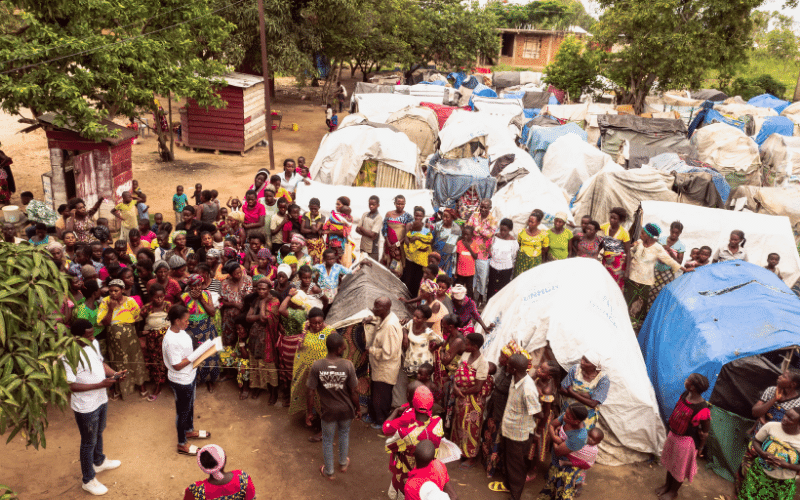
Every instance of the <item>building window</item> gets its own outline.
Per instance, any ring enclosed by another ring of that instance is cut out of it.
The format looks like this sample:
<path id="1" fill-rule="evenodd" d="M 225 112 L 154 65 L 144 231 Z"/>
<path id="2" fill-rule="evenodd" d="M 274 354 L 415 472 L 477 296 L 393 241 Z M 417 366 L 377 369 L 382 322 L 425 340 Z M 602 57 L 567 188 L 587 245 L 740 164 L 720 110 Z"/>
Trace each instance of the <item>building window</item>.
<path id="1" fill-rule="evenodd" d="M 541 38 L 529 38 L 531 37 L 525 39 L 525 41 L 522 53 L 522 58 L 529 59 L 539 59 L 541 50 Z"/>
<path id="2" fill-rule="evenodd" d="M 502 33 L 502 39 L 501 56 L 506 57 L 513 57 L 514 45 L 514 34 L 510 33 Z"/>

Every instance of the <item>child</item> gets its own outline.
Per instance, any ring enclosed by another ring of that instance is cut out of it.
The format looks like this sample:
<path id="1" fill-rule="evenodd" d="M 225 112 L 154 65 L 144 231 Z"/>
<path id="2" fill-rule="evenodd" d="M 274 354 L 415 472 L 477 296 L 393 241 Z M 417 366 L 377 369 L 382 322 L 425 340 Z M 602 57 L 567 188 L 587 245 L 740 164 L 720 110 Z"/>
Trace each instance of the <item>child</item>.
<path id="1" fill-rule="evenodd" d="M 189 253 L 186 257 L 185 261 L 187 266 L 186 273 L 189 275 L 195 274 L 197 266 L 199 262 L 199 258 L 197 253 Z"/>
<path id="2" fill-rule="evenodd" d="M 202 188 L 202 184 L 198 183 L 195 186 L 195 190 L 193 195 L 192 196 L 195 202 L 194 205 L 200 205 L 202 204 L 202 200 L 201 195 L 203 190 Z"/>
<path id="3" fill-rule="evenodd" d="M 329 132 L 332 132 L 336 130 L 338 126 L 338 116 L 334 110 L 330 119 L 329 130 Z"/>
<path id="4" fill-rule="evenodd" d="M 132 198 L 137 202 L 138 220 L 145 219 L 149 220 L 148 205 L 146 205 L 146 196 L 139 187 L 139 184 L 137 180 L 132 180 L 132 185 L 131 192 Z"/>
<path id="5" fill-rule="evenodd" d="M 41 222 L 37 222 L 35 225 L 35 232 L 34 236 L 29 239 L 29 243 L 35 246 L 47 245 L 50 241 L 47 232 L 47 226 Z"/>
<path id="6" fill-rule="evenodd" d="M 329 103 L 326 107 L 326 125 L 329 129 L 329 131 L 333 131 L 331 129 L 331 120 L 333 116 L 333 111 L 332 107 Z"/>
<path id="7" fill-rule="evenodd" d="M 288 203 L 292 203 L 293 200 L 291 195 L 285 188 L 281 187 L 281 179 L 280 175 L 274 175 L 270 177 L 270 184 L 274 187 L 275 191 L 275 198 L 285 198 Z"/>
<path id="8" fill-rule="evenodd" d="M 293 204 L 288 207 L 287 211 L 288 215 L 282 229 L 282 238 L 285 243 L 290 242 L 294 234 L 301 234 L 302 222 L 300 213 L 301 209 L 297 204 Z"/>
<path id="9" fill-rule="evenodd" d="M 257 234 L 252 234 L 248 240 L 248 244 L 245 248 L 245 253 L 244 264 L 246 270 L 251 270 L 256 265 L 258 252 L 263 248 L 263 239 L 261 235 Z"/>
<path id="10" fill-rule="evenodd" d="M 145 219 L 139 219 L 139 231 L 141 240 L 147 243 L 148 247 L 156 237 L 156 233 L 151 229 L 150 225 L 149 220 Z"/>
<path id="11" fill-rule="evenodd" d="M 277 202 L 278 210 L 271 218 L 270 223 L 270 230 L 272 242 L 271 249 L 273 254 L 276 254 L 284 244 L 282 232 L 285 221 L 286 223 L 288 202 L 285 198 L 279 198 Z"/>
<path id="12" fill-rule="evenodd" d="M 462 237 L 457 241 L 456 248 L 457 253 L 456 276 L 455 282 L 464 286 L 467 290 L 467 296 L 472 298 L 473 290 L 473 284 L 475 272 L 475 262 L 477 258 L 478 247 L 477 243 L 473 238 L 473 228 L 465 225 L 462 229 Z"/>
<path id="13" fill-rule="evenodd" d="M 228 208 L 222 206 L 219 210 L 216 220 L 216 225 L 220 233 L 221 232 L 225 232 L 225 222 L 229 214 Z"/>
<path id="14" fill-rule="evenodd" d="M 188 204 L 188 198 L 184 192 L 184 188 L 181 184 L 176 187 L 176 192 L 173 196 L 173 209 L 175 213 L 175 225 L 182 223 L 182 214 L 183 210 Z M 160 228 L 155 232 L 159 232 Z M 156 221 L 159 225 L 161 224 Z"/>
<path id="15" fill-rule="evenodd" d="M 218 210 L 220 207 L 220 203 L 218 199 L 219 194 L 217 190 L 212 188 L 211 193 L 211 200 L 216 206 Z"/>
<path id="16" fill-rule="evenodd" d="M 576 497 L 579 495 L 585 483 L 586 473 L 594 464 L 596 460 L 598 452 L 598 445 L 604 438 L 604 432 L 600 429 L 596 427 L 588 432 L 587 439 L 587 444 L 579 450 L 571 452 L 565 459 L 563 456 L 559 462 L 560 467 L 569 466 L 581 469 L 579 476 L 576 480 Z"/>
<path id="17" fill-rule="evenodd" d="M 698 248 L 692 248 L 691 252 L 690 253 L 689 260 L 692 261 L 696 260 L 700 249 Z"/>
<path id="18" fill-rule="evenodd" d="M 207 231 L 203 231 L 200 236 L 201 240 L 201 248 L 197 250 L 198 258 L 199 262 L 205 262 L 207 252 L 213 248 L 213 238 L 211 233 Z"/>
<path id="19" fill-rule="evenodd" d="M 272 265 L 272 256 L 269 250 L 265 248 L 262 248 L 257 251 L 256 258 L 256 264 L 249 270 L 249 274 L 253 277 L 253 281 L 256 282 L 262 278 L 266 278 L 272 283 L 277 277 L 277 271 L 276 267 Z"/>
<path id="20" fill-rule="evenodd" d="M 90 230 L 92 236 L 100 242 L 101 248 L 105 248 L 110 240 L 110 231 L 108 225 L 108 220 L 105 218 L 99 218 L 97 221 L 97 226 L 96 226 Z"/>
<path id="21" fill-rule="evenodd" d="M 91 254 L 91 263 L 95 268 L 98 272 L 105 267 L 102 256 L 104 248 L 103 243 L 96 241 L 90 244 Z"/>
<path id="22" fill-rule="evenodd" d="M 141 309 L 141 317 L 144 321 L 142 337 L 147 348 L 142 350 L 149 371 L 151 380 L 155 385 L 151 395 L 147 396 L 147 401 L 154 402 L 157 398 L 161 391 L 161 386 L 167 381 L 167 370 L 163 362 L 163 356 L 161 349 L 163 336 L 169 326 L 167 314 L 171 304 L 165 300 L 166 296 L 163 286 L 154 282 L 150 287 L 151 301 Z"/>
<path id="23" fill-rule="evenodd" d="M 356 227 L 356 231 L 361 237 L 360 250 L 377 262 L 379 258 L 379 244 L 380 232 L 383 225 L 383 218 L 378 211 L 380 204 L 379 196 L 373 195 L 368 200 L 369 211 L 362 216 L 358 226 Z"/>
<path id="24" fill-rule="evenodd" d="M 420 365 L 417 371 L 416 380 L 429 389 L 433 395 L 435 403 L 433 409 L 433 414 L 439 414 L 443 412 L 443 407 L 439 404 L 442 400 L 443 396 L 438 385 L 432 381 L 432 377 L 434 369 L 431 363 L 427 361 L 421 365 Z"/>
<path id="25" fill-rule="evenodd" d="M 337 260 L 343 256 L 348 237 L 350 232 L 350 223 L 353 219 L 350 216 L 350 201 L 348 197 L 343 196 L 336 199 L 336 208 L 332 211 L 330 216 L 323 226 L 323 234 L 327 235 L 326 242 L 327 246 L 335 251 L 337 255 Z"/>
<path id="26" fill-rule="evenodd" d="M 237 212 L 241 211 L 242 203 L 239 199 L 238 197 L 231 196 L 227 202 L 226 205 L 231 211 L 232 212 Z"/>
<path id="27" fill-rule="evenodd" d="M 710 246 L 702 246 L 698 251 L 694 259 L 687 263 L 685 266 L 686 269 L 695 269 L 711 263 L 711 257 L 713 252 Z"/>
<path id="28" fill-rule="evenodd" d="M 138 222 L 137 213 L 138 215 L 137 202 L 132 197 L 131 193 L 127 191 L 123 192 L 121 201 L 111 210 L 111 214 L 120 221 L 120 228 L 119 239 L 125 241 L 127 244 L 128 234 L 131 229 L 138 227 Z"/>
<path id="29" fill-rule="evenodd" d="M 153 232 L 157 235 L 159 232 L 163 230 L 162 227 L 164 225 L 163 216 L 161 213 L 156 213 L 154 216 L 154 223 L 152 227 L 151 228 Z"/>
<path id="30" fill-rule="evenodd" d="M 336 263 L 336 252 L 330 248 L 323 251 L 323 258 L 324 264 L 314 265 L 314 269 L 319 272 L 318 284 L 325 296 L 332 302 L 336 295 L 340 281 L 343 276 L 352 272 L 340 264 Z"/>
<path id="31" fill-rule="evenodd" d="M 306 161 L 305 157 L 301 156 L 297 160 L 297 171 L 301 178 L 306 178 L 311 179 L 308 171 L 308 166 L 306 165 Z"/>
<path id="32" fill-rule="evenodd" d="M 780 271 L 777 266 L 780 261 L 780 255 L 776 253 L 770 253 L 767 258 L 767 266 L 764 268 L 772 272 L 778 276 L 778 278 L 782 279 Z"/>
<path id="33" fill-rule="evenodd" d="M 381 260 L 381 264 L 383 265 L 399 278 L 402 278 L 404 266 L 404 260 L 401 253 L 400 247 L 396 244 L 389 247 L 389 252 L 385 253 L 384 254 Z"/>
<path id="34" fill-rule="evenodd" d="M 118 262 L 126 267 L 132 265 L 132 256 L 128 254 L 128 243 L 121 240 L 119 240 L 114 243 L 114 251 L 116 254 Z"/>

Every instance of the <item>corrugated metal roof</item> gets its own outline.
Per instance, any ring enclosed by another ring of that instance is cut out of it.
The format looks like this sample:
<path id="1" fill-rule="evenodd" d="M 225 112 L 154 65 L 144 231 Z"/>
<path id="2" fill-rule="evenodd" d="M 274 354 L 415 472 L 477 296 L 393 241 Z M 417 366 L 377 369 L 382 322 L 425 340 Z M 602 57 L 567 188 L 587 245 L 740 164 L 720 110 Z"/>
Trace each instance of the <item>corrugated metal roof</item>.
<path id="1" fill-rule="evenodd" d="M 263 82 L 263 76 L 258 76 L 235 72 L 220 77 L 223 79 L 231 86 L 239 88 L 249 88 Z"/>
<path id="2" fill-rule="evenodd" d="M 107 137 L 102 139 L 102 142 L 115 146 L 129 140 L 138 135 L 133 129 L 121 126 L 109 120 L 104 119 L 99 122 L 110 130 L 120 130 L 116 137 Z M 60 126 L 56 124 L 56 113 L 47 113 L 36 118 L 42 124 L 46 124 L 56 128 L 69 131 L 80 135 L 78 131 L 68 126 Z"/>

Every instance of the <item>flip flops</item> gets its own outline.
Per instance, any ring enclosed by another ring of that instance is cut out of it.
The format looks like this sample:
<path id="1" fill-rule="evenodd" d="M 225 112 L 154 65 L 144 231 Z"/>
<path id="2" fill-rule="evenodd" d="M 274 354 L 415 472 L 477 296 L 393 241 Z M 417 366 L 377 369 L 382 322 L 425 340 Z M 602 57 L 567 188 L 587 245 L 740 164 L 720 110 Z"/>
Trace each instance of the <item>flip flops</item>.
<path id="1" fill-rule="evenodd" d="M 504 493 L 510 492 L 510 490 L 505 486 L 503 482 L 499 481 L 495 481 L 490 483 L 489 484 L 488 486 L 491 491 L 495 492 Z"/>
<path id="2" fill-rule="evenodd" d="M 334 475 L 327 475 L 324 471 L 325 466 L 323 464 L 320 468 L 320 473 L 322 477 L 331 481 L 332 481 L 335 479 Z"/>
<path id="3" fill-rule="evenodd" d="M 345 473 L 346 473 L 349 467 L 350 463 L 350 458 L 348 457 L 345 465 L 344 466 L 340 466 L 340 472 Z"/>
<path id="4" fill-rule="evenodd" d="M 196 436 L 187 436 L 188 439 L 208 439 L 211 437 L 211 433 L 207 431 L 203 430 L 198 430 Z"/>
<path id="5" fill-rule="evenodd" d="M 199 449 L 198 447 L 194 445 L 190 445 L 188 451 L 182 449 L 178 449 L 178 453 L 183 455 L 196 456 Z"/>

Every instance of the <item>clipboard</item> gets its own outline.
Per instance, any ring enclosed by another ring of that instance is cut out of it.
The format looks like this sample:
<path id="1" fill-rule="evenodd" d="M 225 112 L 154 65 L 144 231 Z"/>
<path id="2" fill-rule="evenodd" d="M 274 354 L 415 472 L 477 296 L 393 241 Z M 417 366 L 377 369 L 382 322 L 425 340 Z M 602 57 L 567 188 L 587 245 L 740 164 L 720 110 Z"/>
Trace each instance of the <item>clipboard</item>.
<path id="1" fill-rule="evenodd" d="M 193 368 L 196 368 L 202 364 L 205 360 L 214 355 L 225 350 L 222 346 L 222 341 L 221 337 L 214 338 L 214 340 L 212 345 L 192 363 Z"/>

